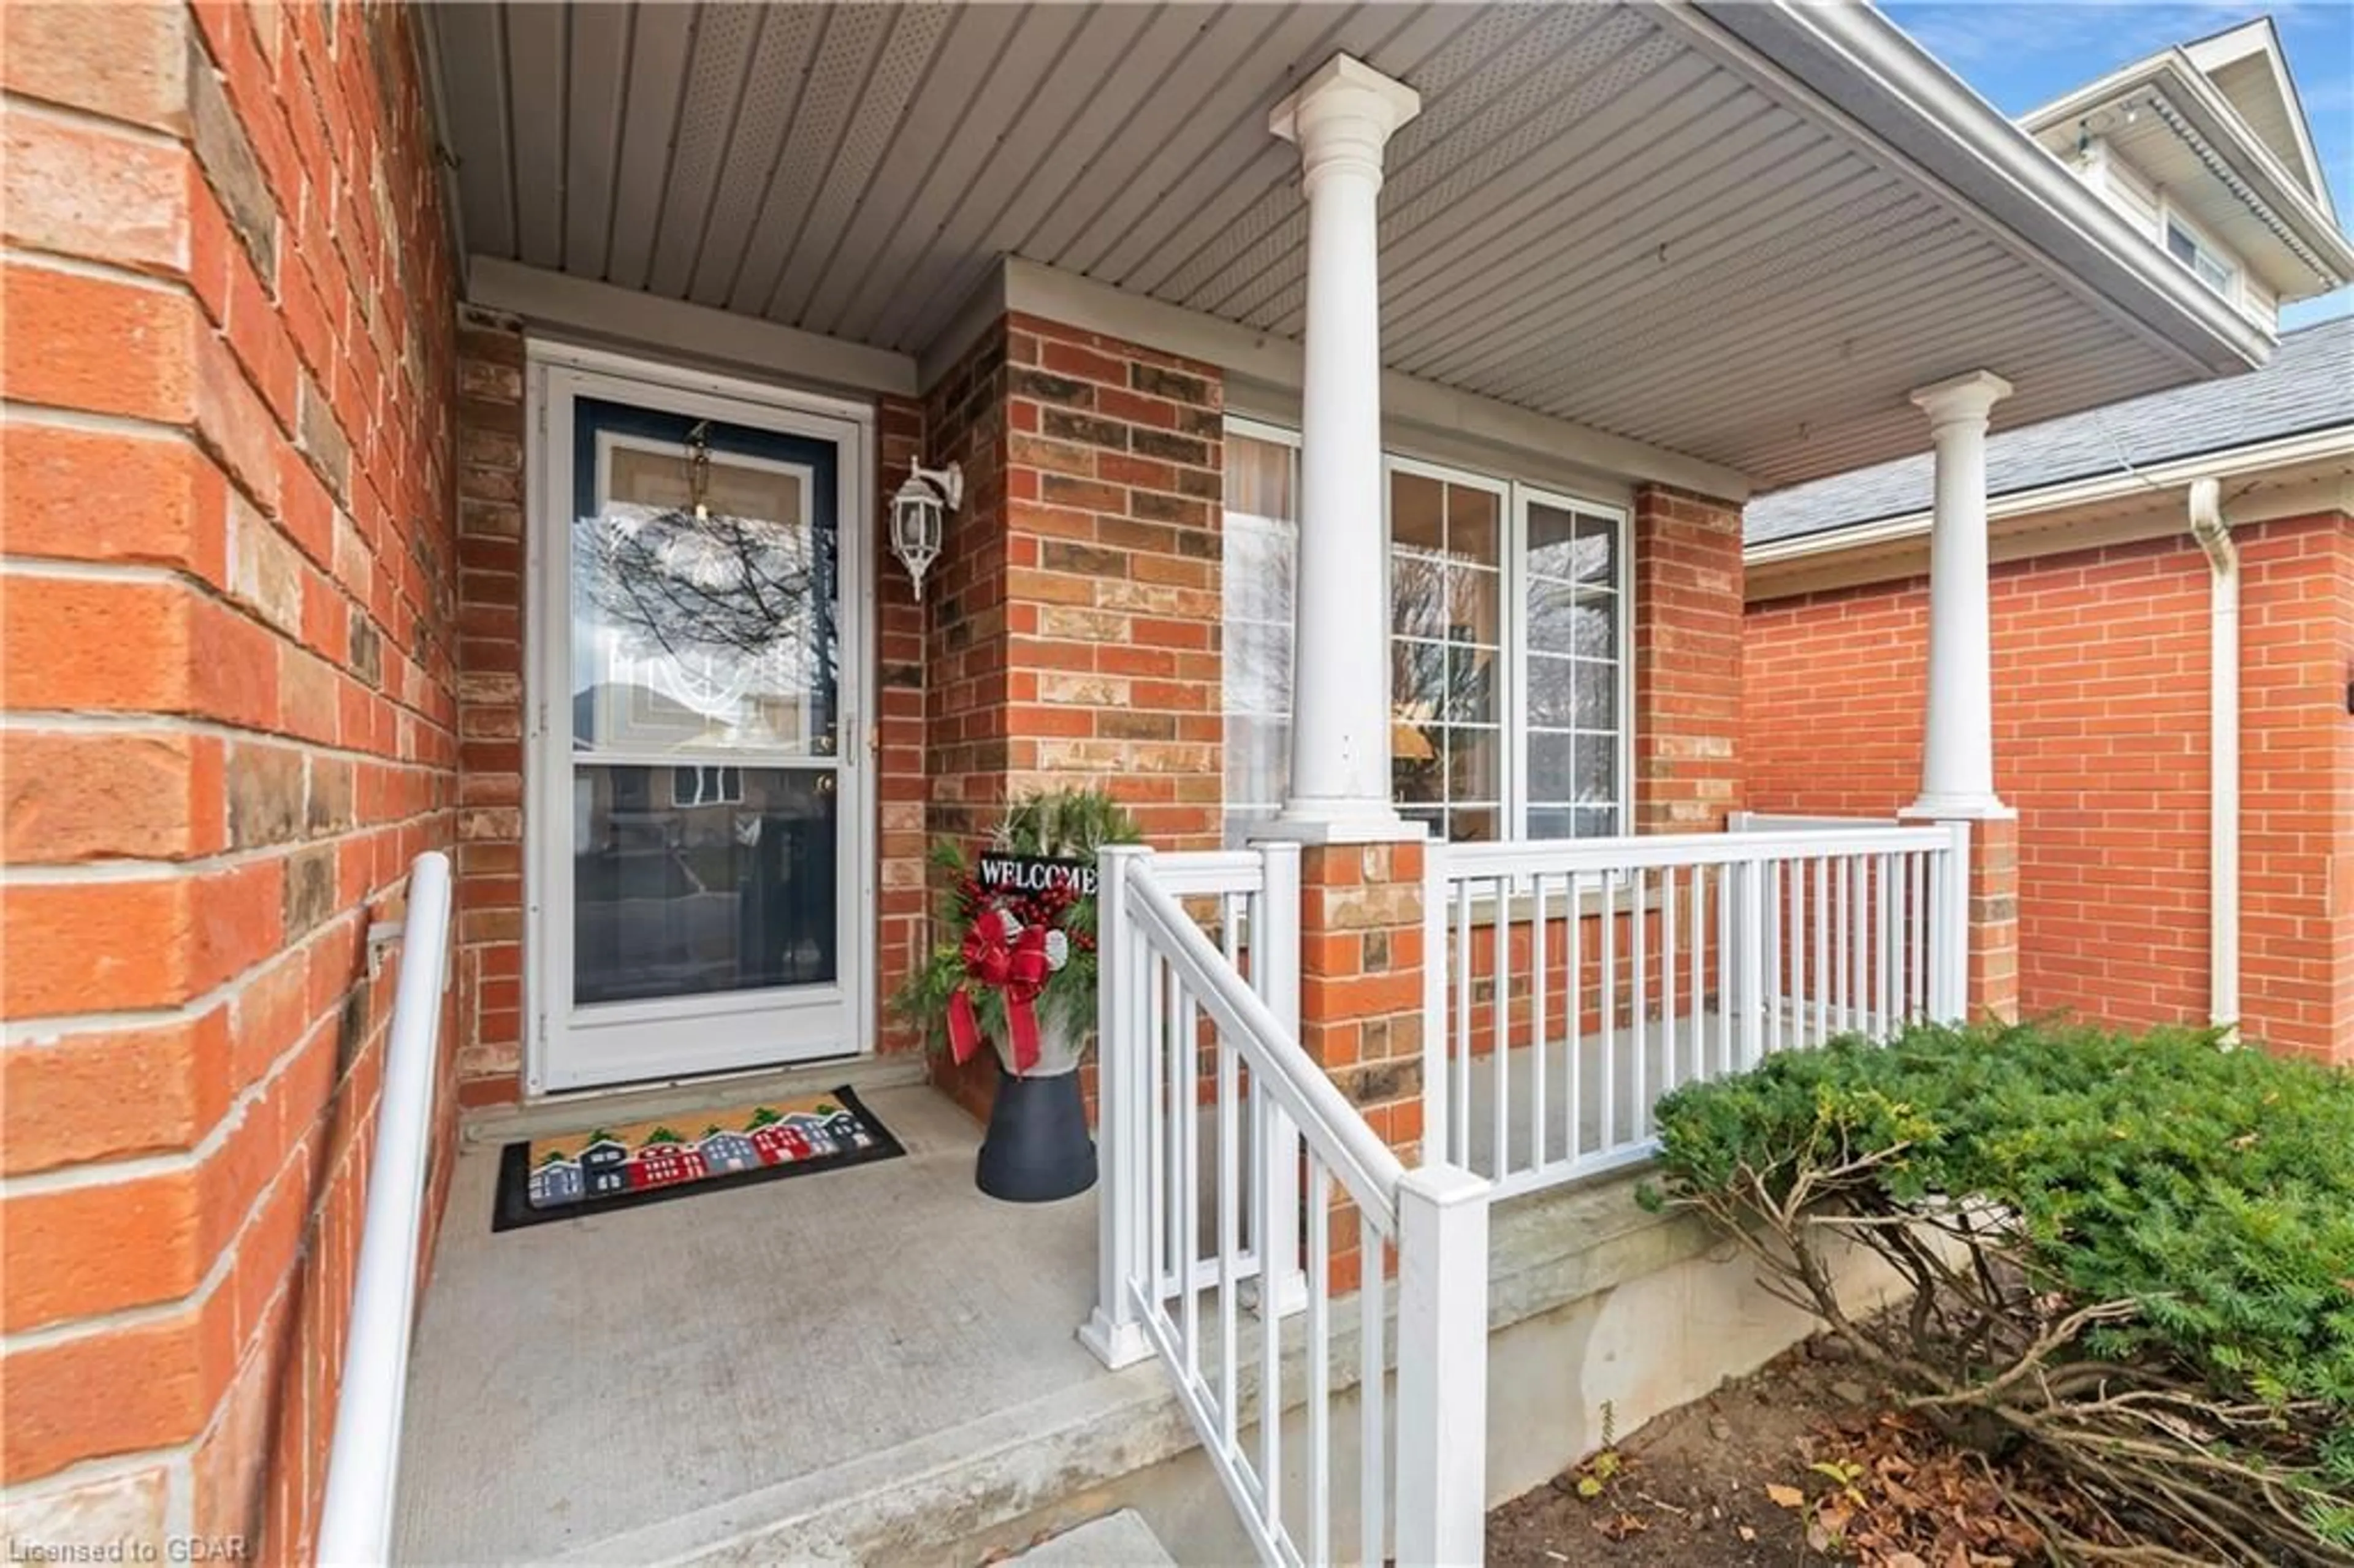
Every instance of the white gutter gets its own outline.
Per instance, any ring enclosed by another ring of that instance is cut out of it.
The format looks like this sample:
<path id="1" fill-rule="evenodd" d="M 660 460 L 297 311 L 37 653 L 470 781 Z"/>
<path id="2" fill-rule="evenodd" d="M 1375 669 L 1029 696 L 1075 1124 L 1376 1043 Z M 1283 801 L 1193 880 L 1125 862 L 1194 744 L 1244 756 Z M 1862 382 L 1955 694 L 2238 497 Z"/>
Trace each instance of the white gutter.
<path id="1" fill-rule="evenodd" d="M 2235 1033 L 2240 1015 L 2240 560 L 2228 524 L 2221 514 L 2219 482 L 2209 477 L 2193 482 L 2188 491 L 2190 527 L 2211 566 L 2211 712 L 2210 852 L 2211 883 L 2211 1022 Z"/>

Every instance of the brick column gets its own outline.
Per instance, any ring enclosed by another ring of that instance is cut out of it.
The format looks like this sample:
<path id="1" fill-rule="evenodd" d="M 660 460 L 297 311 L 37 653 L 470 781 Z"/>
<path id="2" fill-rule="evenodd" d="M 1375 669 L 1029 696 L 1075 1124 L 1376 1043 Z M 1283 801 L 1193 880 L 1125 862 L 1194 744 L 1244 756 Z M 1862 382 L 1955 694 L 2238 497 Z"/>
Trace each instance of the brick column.
<path id="1" fill-rule="evenodd" d="M 926 396 L 926 461 L 961 463 L 967 489 L 925 593 L 927 831 L 933 836 L 980 840 L 1013 797 L 1059 785 L 1100 785 L 1127 805 L 1156 848 L 1192 850 L 1218 846 L 1223 797 L 1219 552 L 1223 389 L 1215 368 L 1024 314 L 993 323 Z M 941 1080 L 969 1108 L 986 1111 L 996 1069 L 985 1055 Z"/>
<path id="2" fill-rule="evenodd" d="M 2020 953 L 2019 949 L 2020 823 L 2014 815 L 1973 821 L 1970 824 L 1968 1012 L 1971 1019 L 1991 1016 L 2009 1022 L 2020 1015 Z"/>
<path id="3" fill-rule="evenodd" d="M 1424 844 L 1419 842 L 1304 845 L 1301 857 L 1300 1033 L 1302 1046 L 1410 1167 L 1420 1161 L 1423 1128 Z M 1332 1227 L 1331 1287 L 1337 1291 L 1355 1288 L 1363 1269 L 1353 1222 Z"/>
<path id="4" fill-rule="evenodd" d="M 1638 832 L 1702 832 L 1722 831 L 1727 812 L 1741 808 L 1744 780 L 1738 746 L 1741 721 L 1744 591 L 1741 508 L 1734 503 L 1655 483 L 1636 490 L 1633 550 L 1634 796 L 1628 831 Z"/>
<path id="5" fill-rule="evenodd" d="M 520 1096 L 523 1044 L 523 775 L 525 346 L 520 322 L 468 307 L 460 314 L 457 491 L 460 629 L 458 690 L 460 772 L 456 859 L 457 948 L 452 982 L 458 1003 L 457 1062 L 461 1101 L 469 1107 L 514 1102 Z"/>

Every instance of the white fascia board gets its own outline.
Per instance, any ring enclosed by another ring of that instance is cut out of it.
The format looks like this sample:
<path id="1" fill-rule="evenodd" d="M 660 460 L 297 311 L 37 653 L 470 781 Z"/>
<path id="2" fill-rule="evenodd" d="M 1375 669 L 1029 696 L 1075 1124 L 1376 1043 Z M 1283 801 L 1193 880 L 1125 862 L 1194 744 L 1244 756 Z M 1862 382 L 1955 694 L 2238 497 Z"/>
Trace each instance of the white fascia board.
<path id="1" fill-rule="evenodd" d="M 2131 498 L 2140 493 L 2178 488 L 2200 479 L 2229 481 L 2309 463 L 2354 459 L 2354 424 L 2127 470 L 1990 497 L 1987 508 L 1989 524 Z M 1756 567 L 1866 550 L 1929 535 L 1932 513 L 1920 511 L 1866 523 L 1761 543 L 1744 548 L 1744 567 Z"/>
<path id="2" fill-rule="evenodd" d="M 807 332 L 773 322 L 644 293 L 493 257 L 475 256 L 468 262 L 467 302 L 522 319 L 526 324 L 570 340 L 649 354 L 681 356 L 799 383 L 864 393 L 912 397 L 919 391 L 916 360 L 909 355 Z"/>
<path id="3" fill-rule="evenodd" d="M 1017 257 L 1008 257 L 996 292 L 981 291 L 984 309 L 960 311 L 961 340 L 954 329 L 922 356 L 928 378 L 946 370 L 991 319 L 987 305 L 1040 317 L 1216 366 L 1226 375 L 1287 394 L 1297 394 L 1304 375 L 1300 343 L 1130 292 Z M 1737 503 L 1756 489 L 1749 476 L 1731 468 L 1392 371 L 1384 371 L 1381 396 L 1384 419 L 1497 447 L 1530 451 L 1603 475 L 1631 481 L 1659 482 Z"/>
<path id="4" fill-rule="evenodd" d="M 2191 369 L 2209 375 L 2232 374 L 2265 364 L 2273 346 L 2265 334 L 2194 280 L 2035 141 L 1862 0 L 1681 0 L 1654 11 L 1719 60 L 1881 165 L 1905 176 L 2022 260 Z"/>

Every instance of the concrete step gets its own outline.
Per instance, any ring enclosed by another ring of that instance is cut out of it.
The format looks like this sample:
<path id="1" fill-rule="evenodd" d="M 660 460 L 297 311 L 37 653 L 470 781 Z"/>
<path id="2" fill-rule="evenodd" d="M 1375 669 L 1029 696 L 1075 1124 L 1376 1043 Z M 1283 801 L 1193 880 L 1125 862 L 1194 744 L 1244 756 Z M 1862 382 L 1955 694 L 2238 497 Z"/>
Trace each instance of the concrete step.
<path id="1" fill-rule="evenodd" d="M 1049 1539 L 1006 1562 L 1057 1568 L 1173 1568 L 1175 1563 L 1141 1517 L 1133 1509 L 1124 1509 Z"/>
<path id="2" fill-rule="evenodd" d="M 582 1546 L 557 1560 L 579 1564 L 640 1562 L 700 1568 L 763 1568 L 777 1562 L 962 1568 L 1003 1558 L 1116 1513 L 1134 1512 L 1163 1554 L 1148 1559 L 1033 1552 L 1033 1561 L 1221 1564 L 1251 1561 L 1254 1553 L 1161 1367 L 1150 1361 L 970 1418 L 946 1429 Z M 1633 1202 L 1634 1174 L 1514 1199 L 1497 1207 L 1490 1230 L 1489 1494 L 1497 1502 L 1541 1483 L 1599 1444 L 1606 1420 L 1626 1430 L 1756 1366 L 1811 1329 L 1811 1320 L 1757 1294 L 1746 1262 L 1720 1248 L 1697 1220 L 1647 1214 Z M 1356 1362 L 1355 1298 L 1333 1303 L 1331 1388 L 1352 1401 Z M 1295 1319 L 1287 1325 L 1283 1387 L 1289 1405 L 1305 1388 Z M 1335 1411 L 1336 1463 L 1353 1444 L 1353 1404 Z M 1288 1428 L 1283 1451 L 1295 1465 L 1305 1438 Z M 1242 1368 L 1246 1407 L 1257 1382 L 1255 1360 Z M 1334 1527 L 1353 1531 L 1353 1507 Z"/>

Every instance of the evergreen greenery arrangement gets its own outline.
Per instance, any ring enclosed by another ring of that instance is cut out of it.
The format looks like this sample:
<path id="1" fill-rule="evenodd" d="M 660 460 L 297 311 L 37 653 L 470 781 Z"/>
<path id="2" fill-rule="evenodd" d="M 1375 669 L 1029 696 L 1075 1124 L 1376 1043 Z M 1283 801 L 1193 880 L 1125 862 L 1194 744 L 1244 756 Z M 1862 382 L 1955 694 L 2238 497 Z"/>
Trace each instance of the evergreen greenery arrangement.
<path id="1" fill-rule="evenodd" d="M 1023 924 L 1050 920 L 1066 938 L 1066 958 L 1047 977 L 1034 1002 L 1042 1030 L 1076 1046 L 1095 1026 L 1097 1001 L 1096 901 L 1093 896 L 995 897 L 982 888 L 964 847 L 952 840 L 933 845 L 928 858 L 945 886 L 936 907 L 930 953 L 894 996 L 895 1009 L 922 1024 L 934 1045 L 947 1042 L 950 1004 L 960 988 L 968 992 L 983 1031 L 1002 1048 L 1008 1031 L 1005 996 L 999 989 L 970 986 L 963 947 L 966 933 L 986 909 L 1009 908 Z M 1140 842 L 1142 834 L 1129 813 L 1102 789 L 1063 789 L 1034 793 L 1014 802 L 990 839 L 991 853 L 1091 863 L 1104 845 Z"/>
<path id="2" fill-rule="evenodd" d="M 1664 1180 L 1644 1201 L 1704 1214 L 1751 1255 L 1767 1288 L 1823 1319 L 1951 1438 L 1996 1455 L 2031 1448 L 2059 1472 L 2101 1529 L 2086 1531 L 2039 1515 L 2061 1562 L 2354 1563 L 2354 1075 L 2228 1045 L 2211 1031 L 2166 1031 L 2140 1036 L 2061 1025 L 1915 1026 L 1883 1046 L 1851 1039 L 1773 1057 L 1748 1075 L 1675 1091 L 1659 1107 Z M 1879 1255 L 1910 1288 L 1910 1300 L 1882 1317 L 1850 1316 L 1835 1287 L 1832 1255 L 1851 1243 Z"/>

